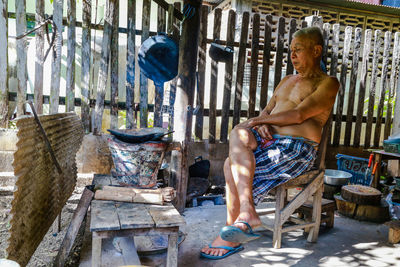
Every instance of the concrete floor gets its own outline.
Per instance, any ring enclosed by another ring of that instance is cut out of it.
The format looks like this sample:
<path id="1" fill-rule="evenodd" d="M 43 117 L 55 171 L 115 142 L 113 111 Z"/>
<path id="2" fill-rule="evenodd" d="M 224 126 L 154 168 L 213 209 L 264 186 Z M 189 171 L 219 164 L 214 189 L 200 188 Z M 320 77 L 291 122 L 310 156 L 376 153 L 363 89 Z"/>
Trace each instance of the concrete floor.
<path id="1" fill-rule="evenodd" d="M 333 229 L 325 230 L 321 227 L 320 235 L 317 243 L 307 243 L 302 231 L 300 230 L 284 234 L 281 249 L 272 249 L 272 232 L 264 232 L 261 238 L 244 245 L 244 250 L 221 260 L 207 260 L 199 257 L 199 251 L 205 245 L 211 242 L 225 222 L 226 215 L 224 206 L 202 206 L 194 208 L 187 208 L 184 213 L 187 225 L 181 229 L 186 234 L 186 238 L 179 248 L 179 266 L 225 266 L 303 266 L 307 267 L 320 266 L 400 266 L 400 244 L 391 245 L 387 241 L 388 230 L 386 225 L 357 221 L 335 214 L 335 225 Z M 166 253 L 153 256 L 140 257 L 142 264 L 149 266 L 165 266 Z M 275 203 L 261 203 L 260 208 L 272 208 Z M 87 258 L 90 251 L 88 247 L 82 251 L 82 259 Z M 272 224 L 272 217 L 264 217 L 267 224 Z M 85 267 L 88 263 L 86 259 L 86 264 L 80 265 Z"/>

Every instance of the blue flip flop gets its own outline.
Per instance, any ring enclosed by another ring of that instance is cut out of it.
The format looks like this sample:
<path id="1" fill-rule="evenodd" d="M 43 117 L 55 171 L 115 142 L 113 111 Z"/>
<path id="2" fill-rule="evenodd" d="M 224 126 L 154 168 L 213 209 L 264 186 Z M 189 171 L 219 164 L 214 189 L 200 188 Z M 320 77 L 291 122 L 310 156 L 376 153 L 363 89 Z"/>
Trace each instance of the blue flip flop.
<path id="1" fill-rule="evenodd" d="M 239 243 L 243 243 L 251 241 L 256 239 L 260 237 L 262 235 L 254 233 L 252 228 L 251 227 L 247 222 L 243 221 L 239 221 L 237 222 L 236 222 L 232 225 L 228 226 L 224 226 L 220 231 L 220 235 L 223 240 L 231 242 Z M 242 223 L 246 225 L 248 229 L 245 231 L 237 227 L 233 226 L 233 225 L 238 223 Z"/>
<path id="2" fill-rule="evenodd" d="M 219 246 L 213 247 L 210 243 L 209 248 L 225 249 L 229 251 L 228 252 L 220 256 L 216 256 L 207 254 L 203 252 L 200 253 L 201 256 L 205 258 L 216 260 L 225 258 L 231 255 L 244 249 L 245 248 L 241 245 L 240 245 L 236 247 L 223 246 Z"/>

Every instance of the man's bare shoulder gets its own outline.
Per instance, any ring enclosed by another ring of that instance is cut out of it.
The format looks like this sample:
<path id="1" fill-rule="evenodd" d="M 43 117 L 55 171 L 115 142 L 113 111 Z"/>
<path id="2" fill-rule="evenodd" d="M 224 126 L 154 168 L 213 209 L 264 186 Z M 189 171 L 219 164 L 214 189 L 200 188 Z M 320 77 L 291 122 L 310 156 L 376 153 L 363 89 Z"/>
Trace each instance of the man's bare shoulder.
<path id="1" fill-rule="evenodd" d="M 332 94 L 336 94 L 339 89 L 340 85 L 340 84 L 337 78 L 333 76 L 326 75 L 325 78 L 324 76 L 320 82 L 318 87 L 322 90 L 331 92 Z"/>

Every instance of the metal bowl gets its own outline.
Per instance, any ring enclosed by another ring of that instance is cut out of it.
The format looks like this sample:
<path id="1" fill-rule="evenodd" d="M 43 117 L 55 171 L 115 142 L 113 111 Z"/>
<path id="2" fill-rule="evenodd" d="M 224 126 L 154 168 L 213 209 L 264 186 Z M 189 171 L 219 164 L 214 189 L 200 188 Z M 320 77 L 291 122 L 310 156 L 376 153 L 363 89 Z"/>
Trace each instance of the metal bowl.
<path id="1" fill-rule="evenodd" d="M 344 185 L 348 184 L 352 176 L 352 174 L 348 172 L 337 170 L 330 169 L 326 169 L 325 172 L 324 178 L 324 182 L 325 184 L 334 185 Z"/>

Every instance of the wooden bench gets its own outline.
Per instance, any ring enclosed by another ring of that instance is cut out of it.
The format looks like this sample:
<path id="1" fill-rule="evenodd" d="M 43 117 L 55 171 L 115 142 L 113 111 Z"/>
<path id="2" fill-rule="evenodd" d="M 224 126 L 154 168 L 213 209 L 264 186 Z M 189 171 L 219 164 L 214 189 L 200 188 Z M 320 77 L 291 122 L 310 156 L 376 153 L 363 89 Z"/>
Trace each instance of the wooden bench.
<path id="1" fill-rule="evenodd" d="M 168 244 L 167 267 L 177 266 L 178 244 L 178 236 L 179 226 L 185 225 L 185 220 L 179 213 L 172 204 L 162 206 L 158 205 L 145 204 L 98 200 L 91 201 L 91 215 L 90 230 L 92 233 L 92 266 L 97 267 L 101 266 L 101 247 L 103 238 L 120 237 L 132 237 L 132 243 L 134 235 L 168 235 Z M 109 185 L 116 182 L 111 176 L 103 175 L 96 175 L 92 184 L 99 185 Z M 131 252 L 136 254 L 136 251 Z"/>

